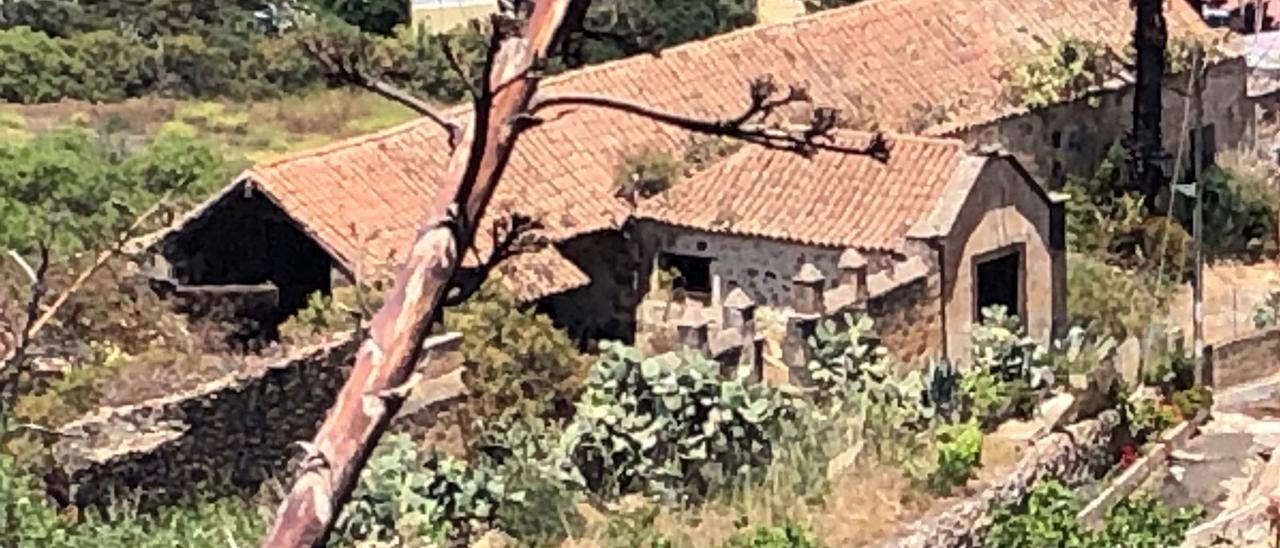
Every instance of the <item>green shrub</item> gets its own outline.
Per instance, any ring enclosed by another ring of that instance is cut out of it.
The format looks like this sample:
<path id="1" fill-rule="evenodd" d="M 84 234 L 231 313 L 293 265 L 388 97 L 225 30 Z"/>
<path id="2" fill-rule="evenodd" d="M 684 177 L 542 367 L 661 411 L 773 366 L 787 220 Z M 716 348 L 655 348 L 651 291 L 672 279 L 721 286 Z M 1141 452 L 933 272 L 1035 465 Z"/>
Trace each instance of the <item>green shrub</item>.
<path id="1" fill-rule="evenodd" d="M 667 152 L 651 148 L 643 148 L 624 157 L 615 179 L 615 184 L 620 194 L 643 198 L 649 198 L 669 189 L 677 183 L 685 171 L 684 163 Z"/>
<path id="2" fill-rule="evenodd" d="M 103 30 L 76 35 L 69 40 L 67 47 L 69 54 L 84 62 L 85 68 L 81 76 L 81 89 L 76 93 L 66 92 L 65 95 L 81 99 L 96 101 L 118 101 L 145 93 L 153 85 L 158 67 L 159 55 L 139 40 L 126 37 L 116 30 Z"/>
<path id="3" fill-rule="evenodd" d="M 983 441 L 982 431 L 974 420 L 966 423 L 944 426 L 937 431 L 937 466 L 926 478 L 926 486 L 935 493 L 949 495 L 955 487 L 964 485 L 973 477 L 974 469 L 980 466 Z"/>
<path id="4" fill-rule="evenodd" d="M 646 357 L 637 349 L 607 341 L 601 344 L 602 355 L 590 371 L 575 417 L 560 441 L 573 468 L 569 480 L 610 500 L 631 493 L 647 493 L 677 500 L 699 499 L 716 486 L 730 485 L 755 468 L 769 463 L 772 453 L 772 444 L 783 408 L 770 388 L 738 379 L 721 380 L 719 364 L 693 352 Z"/>
<path id="5" fill-rule="evenodd" d="M 823 545 L 808 528 L 789 522 L 779 526 L 759 526 L 746 531 L 741 531 L 732 536 L 729 541 L 725 543 L 724 548 L 819 548 Z"/>
<path id="6" fill-rule="evenodd" d="M 1098 546 L 1117 546 L 1141 548 L 1159 548 L 1179 545 L 1184 541 L 1186 533 L 1204 513 L 1199 507 L 1174 510 L 1167 507 L 1158 499 L 1149 494 L 1140 494 L 1123 500 L 1107 512 L 1105 528 L 1102 533 Z"/>
<path id="7" fill-rule="evenodd" d="M 73 548 L 166 548 L 177 546 L 196 548 L 219 548 L 231 545 L 252 545 L 259 542 L 266 529 L 270 510 L 233 498 L 181 504 L 164 507 L 155 512 L 141 513 L 127 501 L 117 502 L 102 512 L 87 510 L 74 521 L 61 515 L 45 496 L 38 481 L 20 470 L 8 455 L 0 453 L 0 545 L 18 547 L 51 546 Z"/>
<path id="8" fill-rule="evenodd" d="M 578 395 L 589 364 L 565 332 L 557 328 L 549 318 L 521 304 L 499 279 L 493 278 L 484 283 L 476 294 L 459 306 L 446 310 L 444 316 L 444 328 L 463 334 L 461 353 L 466 365 L 464 379 L 471 391 L 467 410 L 476 419 L 484 423 L 511 417 L 536 417 L 565 419 L 572 415 L 573 401 Z"/>
<path id="9" fill-rule="evenodd" d="M 1143 272 L 1128 270 L 1108 264 L 1103 260 L 1090 254 L 1074 254 L 1069 262 L 1067 276 L 1068 308 L 1071 324 L 1085 326 L 1089 334 L 1096 336 L 1108 335 L 1117 339 L 1143 335 L 1152 318 L 1159 317 L 1168 298 L 1171 284 L 1158 285 Z M 1121 294 L 1126 298 L 1115 298 Z"/>
<path id="10" fill-rule="evenodd" d="M 1056 480 L 1036 484 L 1024 504 L 1009 506 L 999 506 L 991 510 L 991 523 L 982 544 L 989 548 L 1019 548 L 1027 546 L 1074 546 L 1086 548 L 1103 548 L 1120 546 L 1139 548 L 1160 548 L 1179 545 L 1185 537 L 1186 532 L 1202 513 L 1199 509 L 1172 510 L 1166 507 L 1158 500 L 1147 495 L 1132 496 L 1123 500 L 1106 513 L 1106 526 L 1100 532 L 1084 527 L 1076 518 L 1081 506 L 1074 493 Z"/>
<path id="11" fill-rule="evenodd" d="M 1204 182 L 1203 235 L 1205 252 L 1211 258 L 1258 258 L 1265 249 L 1274 248 L 1276 235 L 1276 215 L 1275 205 L 1280 197 L 1267 181 L 1214 166 L 1208 168 L 1203 177 Z M 1186 226 L 1190 226 L 1193 200 L 1180 200 L 1178 216 Z"/>
<path id="12" fill-rule="evenodd" d="M 358 488 L 335 524 L 335 537 L 347 542 L 373 540 L 402 542 L 411 538 L 431 542 L 466 541 L 492 528 L 497 507 L 508 498 L 519 498 L 519 493 L 508 493 L 504 480 L 465 462 L 434 454 L 422 459 L 415 444 L 406 434 L 386 436 L 361 473 Z"/>
<path id="13" fill-rule="evenodd" d="M 1130 432 L 1135 439 L 1142 440 L 1148 439 L 1153 435 L 1160 433 L 1177 423 L 1176 408 L 1161 404 L 1155 400 L 1147 398 L 1124 400 L 1122 407 L 1125 413 Z"/>
<path id="14" fill-rule="evenodd" d="M 1202 410 L 1209 409 L 1212 405 L 1212 394 L 1207 387 L 1201 386 L 1194 386 L 1194 387 L 1176 392 L 1172 396 L 1171 401 L 1182 417 L 1189 420 L 1193 418 Z"/>
<path id="15" fill-rule="evenodd" d="M 1158 354 L 1143 370 L 1143 383 L 1148 386 L 1159 388 L 1166 397 L 1178 391 L 1190 389 L 1194 386 L 1196 362 L 1194 357 L 1186 352 L 1169 351 Z"/>
<path id="16" fill-rule="evenodd" d="M 85 129 L 66 128 L 41 135 L 24 143 L 0 143 L 0 247 L 26 253 L 31 251 L 37 238 L 52 238 L 53 251 L 58 255 L 91 249 L 101 249 L 140 214 L 151 206 L 166 192 L 173 192 L 179 205 L 184 198 L 207 191 L 225 176 L 221 158 L 207 145 L 197 140 L 174 134 L 161 134 L 148 148 L 129 154 L 112 146 L 110 142 Z"/>
<path id="17" fill-rule="evenodd" d="M 832 394 L 842 387 L 859 380 L 864 373 L 883 376 L 891 366 L 888 362 L 886 349 L 872 342 L 874 323 L 868 316 L 845 315 L 841 324 L 829 318 L 819 322 L 814 333 L 807 340 L 811 357 L 806 366 L 809 379 L 822 394 Z"/>
<path id="18" fill-rule="evenodd" d="M 999 506 L 991 510 L 991 525 L 984 538 L 983 545 L 988 548 L 1019 548 L 1031 546 L 1090 546 L 1087 539 L 1091 534 L 1076 518 L 1081 506 L 1074 493 L 1055 479 L 1034 485 L 1024 504 L 1013 506 Z"/>
<path id="19" fill-rule="evenodd" d="M 1011 91 L 1016 102 L 1028 108 L 1033 109 L 1082 97 L 1099 88 L 1114 76 L 1114 70 L 1108 57 L 1106 45 L 1077 38 L 1067 38 L 1058 43 L 1014 64 L 1008 71 Z M 1091 98 L 1090 103 L 1095 104 L 1096 98 Z"/>
<path id="20" fill-rule="evenodd" d="M 82 79 L 86 70 L 85 61 L 74 55 L 63 41 L 24 26 L 0 30 L 0 97 L 8 102 L 33 103 L 55 100 L 66 96 L 79 97 L 83 89 Z"/>
<path id="21" fill-rule="evenodd" d="M 962 417 L 975 419 L 988 428 L 1010 416 L 1028 416 L 1036 403 L 1036 391 L 1053 383 L 1053 365 L 1047 348 L 1030 338 L 1016 316 L 1010 316 L 1001 305 L 982 310 L 983 322 L 974 328 L 972 336 L 970 362 L 961 374 L 959 387 L 963 404 Z"/>

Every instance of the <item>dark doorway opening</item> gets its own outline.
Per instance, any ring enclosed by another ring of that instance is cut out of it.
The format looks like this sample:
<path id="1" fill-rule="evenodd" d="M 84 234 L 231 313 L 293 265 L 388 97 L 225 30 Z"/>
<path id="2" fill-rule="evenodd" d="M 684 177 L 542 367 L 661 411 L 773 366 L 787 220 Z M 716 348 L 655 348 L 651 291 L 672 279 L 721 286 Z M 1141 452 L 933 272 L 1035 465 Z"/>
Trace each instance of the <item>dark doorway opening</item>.
<path id="1" fill-rule="evenodd" d="M 1023 300 L 1022 252 L 1017 250 L 999 252 L 984 259 L 977 260 L 975 270 L 975 299 L 974 322 L 982 321 L 981 311 L 989 307 L 999 305 L 1004 306 L 1010 315 L 1023 316 L 1022 304 Z"/>

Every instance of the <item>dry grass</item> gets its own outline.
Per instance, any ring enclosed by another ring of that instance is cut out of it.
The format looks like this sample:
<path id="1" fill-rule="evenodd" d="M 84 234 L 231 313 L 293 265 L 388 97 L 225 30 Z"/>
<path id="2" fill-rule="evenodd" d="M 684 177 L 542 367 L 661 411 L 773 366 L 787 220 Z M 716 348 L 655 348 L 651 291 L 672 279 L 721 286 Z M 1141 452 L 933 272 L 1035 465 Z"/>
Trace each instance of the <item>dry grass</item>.
<path id="1" fill-rule="evenodd" d="M 680 547 L 720 546 L 734 534 L 743 521 L 752 525 L 777 525 L 790 522 L 809 527 L 824 545 L 834 547 L 871 545 L 882 540 L 960 497 L 972 495 L 978 486 L 1001 477 L 1021 458 L 1025 444 L 989 435 L 984 438 L 982 467 L 967 488 L 958 489 L 951 497 L 941 498 L 930 494 L 907 477 L 901 466 L 885 463 L 863 462 L 829 482 L 804 478 L 798 467 L 813 467 L 812 456 L 789 454 L 771 467 L 764 482 L 741 492 L 693 509 L 662 509 L 651 528 Z M 562 548 L 589 548 L 610 546 L 604 535 L 609 522 L 602 517 L 581 537 L 565 541 Z M 927 448 L 916 455 L 920 460 L 932 460 L 932 451 Z"/>
<path id="2" fill-rule="evenodd" d="M 124 133 L 128 143 L 142 145 L 164 129 L 183 128 L 219 145 L 232 165 L 241 167 L 282 154 L 317 147 L 335 141 L 387 128 L 412 119 L 415 115 L 405 108 L 368 93 L 346 89 L 319 90 L 303 95 L 251 102 L 194 101 L 152 97 L 136 98 L 117 103 L 101 104 L 73 101 L 33 105 L 7 105 L 0 109 L 0 134 L 19 138 L 50 131 L 69 124 L 77 124 L 93 128 L 105 128 Z"/>

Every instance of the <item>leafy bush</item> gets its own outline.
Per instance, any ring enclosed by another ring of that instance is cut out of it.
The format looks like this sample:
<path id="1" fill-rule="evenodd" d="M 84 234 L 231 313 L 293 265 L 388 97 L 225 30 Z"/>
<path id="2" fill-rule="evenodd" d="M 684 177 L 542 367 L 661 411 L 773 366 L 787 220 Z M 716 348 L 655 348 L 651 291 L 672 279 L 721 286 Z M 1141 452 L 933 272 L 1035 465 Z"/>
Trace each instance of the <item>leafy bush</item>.
<path id="1" fill-rule="evenodd" d="M 1010 88 L 1016 102 L 1028 108 L 1033 109 L 1079 98 L 1101 87 L 1115 72 L 1107 55 L 1107 47 L 1103 44 L 1077 38 L 1068 38 L 1017 63 L 1007 70 L 1010 83 Z M 1096 106 L 1096 98 L 1091 98 L 1090 104 Z"/>
<path id="2" fill-rule="evenodd" d="M 1076 518 L 1081 506 L 1074 493 L 1056 480 L 1042 481 L 1033 487 L 1024 504 L 1015 506 L 999 506 L 991 510 L 991 524 L 982 543 L 986 548 L 1019 548 L 1029 546 L 1089 546 L 1087 539 L 1091 534 Z"/>
<path id="3" fill-rule="evenodd" d="M 1194 386 L 1194 387 L 1176 392 L 1172 396 L 1171 400 L 1181 416 L 1186 419 L 1190 419 L 1194 417 L 1202 410 L 1209 409 L 1212 405 L 1212 394 L 1207 387 L 1201 386 Z"/>
<path id="4" fill-rule="evenodd" d="M 1159 316 L 1169 296 L 1169 287 L 1156 284 L 1140 271 L 1127 270 L 1108 264 L 1103 260 L 1088 254 L 1073 255 L 1068 267 L 1067 280 L 1068 306 L 1071 324 L 1085 326 L 1090 335 L 1107 335 L 1120 339 L 1141 335 L 1152 319 Z M 1115 298 L 1122 294 L 1126 298 Z"/>
<path id="5" fill-rule="evenodd" d="M 80 74 L 80 91 L 68 91 L 63 95 L 95 101 L 118 101 L 144 93 L 153 84 L 157 70 L 159 55 L 136 38 L 130 38 L 115 30 L 101 30 L 74 36 L 66 45 L 70 55 L 85 62 L 84 72 Z"/>
<path id="6" fill-rule="evenodd" d="M 1204 182 L 1203 235 L 1205 253 L 1211 258 L 1233 257 L 1258 258 L 1266 248 L 1274 249 L 1276 234 L 1276 215 L 1275 204 L 1280 197 L 1267 181 L 1255 179 L 1242 173 L 1214 166 L 1208 168 L 1203 177 Z M 1190 226 L 1194 201 L 1184 200 L 1179 202 L 1178 216 L 1186 226 Z"/>
<path id="7" fill-rule="evenodd" d="M 22 26 L 0 31 L 0 97 L 8 102 L 31 103 L 53 100 L 68 95 L 79 95 L 81 88 L 80 78 L 86 69 L 84 60 L 73 55 L 61 40 L 54 39 L 43 33 Z"/>
<path id="8" fill-rule="evenodd" d="M 1105 526 L 1100 532 L 1086 528 L 1076 518 L 1081 506 L 1074 493 L 1055 480 L 1038 483 L 1032 490 L 1027 500 L 1023 505 L 997 507 L 992 510 L 992 524 L 982 544 L 989 548 L 1010 548 L 1028 546 L 1077 546 L 1085 548 L 1126 547 L 1156 548 L 1179 545 L 1187 531 L 1202 513 L 1199 509 L 1172 510 L 1164 506 L 1159 500 L 1147 495 L 1132 496 L 1121 501 L 1107 512 Z"/>
<path id="9" fill-rule="evenodd" d="M 808 529 L 793 523 L 788 522 L 780 526 L 761 526 L 745 531 L 738 532 L 725 543 L 724 548 L 819 548 L 823 545 Z"/>
<path id="10" fill-rule="evenodd" d="M 773 435 L 785 408 L 768 387 L 737 379 L 721 380 L 719 364 L 693 352 L 646 357 L 637 349 L 606 341 L 601 344 L 602 355 L 590 372 L 574 419 L 563 435 L 561 444 L 572 466 L 571 481 L 610 500 L 631 493 L 647 493 L 678 500 L 699 499 L 715 486 L 726 485 L 771 460 Z"/>
<path id="11" fill-rule="evenodd" d="M 445 329 L 463 334 L 461 353 L 467 367 L 463 377 L 471 391 L 467 410 L 478 420 L 489 422 L 513 416 L 565 419 L 572 415 L 573 401 L 578 395 L 589 364 L 566 333 L 555 326 L 549 318 L 521 304 L 499 279 L 494 278 L 486 281 L 479 291 L 466 302 L 444 312 Z"/>
<path id="12" fill-rule="evenodd" d="M 357 490 L 335 524 L 335 537 L 348 542 L 371 540 L 387 541 L 424 540 L 429 542 L 462 541 L 478 536 L 493 526 L 496 509 L 506 500 L 520 500 L 521 493 L 508 492 L 504 480 L 467 463 L 436 454 L 430 455 L 423 462 L 415 444 L 407 435 L 395 434 L 385 438 L 362 471 Z"/>
<path id="13" fill-rule="evenodd" d="M 1159 388 L 1164 395 L 1168 396 L 1178 391 L 1192 388 L 1195 381 L 1195 374 L 1196 362 L 1194 357 L 1187 353 L 1175 351 L 1169 351 L 1158 354 L 1143 370 L 1143 381 L 1145 385 Z"/>
<path id="14" fill-rule="evenodd" d="M 864 372 L 883 376 L 889 367 L 886 349 L 873 344 L 870 338 L 873 334 L 874 322 L 865 315 L 856 317 L 846 314 L 841 323 L 828 319 L 819 322 L 814 333 L 807 341 L 811 356 L 806 366 L 809 379 L 822 394 L 833 394 L 843 387 L 860 379 Z"/>
<path id="15" fill-rule="evenodd" d="M 147 149 L 129 155 L 93 133 L 82 129 L 68 128 L 41 135 L 24 143 L 0 143 L 0 247 L 26 253 L 33 249 L 36 239 L 52 237 L 53 251 L 59 254 L 101 248 L 167 191 L 181 197 L 204 192 L 224 179 L 222 160 L 204 143 L 181 135 L 161 134 Z"/>
<path id="16" fill-rule="evenodd" d="M 514 418 L 484 426 L 473 445 L 473 461 L 478 467 L 496 470 L 496 476 L 503 478 L 510 493 L 521 493 L 520 498 L 508 497 L 495 511 L 496 520 L 501 529 L 526 545 L 539 546 L 556 546 L 570 535 L 581 531 L 585 524 L 575 505 L 580 501 L 580 493 L 570 488 L 559 480 L 558 466 L 562 461 L 558 446 L 559 434 L 552 423 L 533 418 Z"/>
<path id="17" fill-rule="evenodd" d="M 162 508 L 153 513 L 139 513 L 128 502 L 119 502 L 102 512 L 87 510 L 78 516 L 60 514 L 43 493 L 38 481 L 18 468 L 10 456 L 0 453 L 0 545 L 17 547 L 48 546 L 75 548 L 125 547 L 154 548 L 185 546 L 193 548 L 212 548 L 233 545 L 251 545 L 258 542 L 265 531 L 269 514 L 265 509 L 235 498 L 176 505 Z"/>
<path id="18" fill-rule="evenodd" d="M 620 194 L 636 197 L 649 198 L 673 187 L 679 180 L 685 170 L 683 162 L 666 152 L 651 148 L 642 148 L 624 158 L 616 177 L 615 184 Z"/>
<path id="19" fill-rule="evenodd" d="M 1188 530 L 1204 514 L 1202 509 L 1197 507 L 1174 510 L 1165 506 L 1155 497 L 1149 494 L 1142 494 L 1124 499 L 1107 512 L 1106 524 L 1101 536 L 1098 546 L 1115 546 L 1151 548 L 1181 545 Z"/>
<path id="20" fill-rule="evenodd" d="M 976 419 L 985 426 L 990 426 L 1011 415 L 1028 416 L 1036 402 L 1035 391 L 1053 384 L 1053 366 L 1047 349 L 1029 337 L 1017 317 L 1008 315 L 1002 305 L 982 310 L 983 323 L 973 328 L 970 363 L 961 375 L 960 384 L 965 417 Z"/>
<path id="21" fill-rule="evenodd" d="M 1131 435 L 1138 440 L 1147 440 L 1153 435 L 1164 431 L 1178 422 L 1176 408 L 1163 404 L 1153 399 L 1140 397 L 1123 401 L 1122 407 Z"/>
<path id="22" fill-rule="evenodd" d="M 944 426 L 937 431 L 937 467 L 926 477 L 926 485 L 932 491 L 939 494 L 950 494 L 955 487 L 965 485 L 973 476 L 974 469 L 980 465 L 983 440 L 983 434 L 975 420 L 964 423 Z"/>

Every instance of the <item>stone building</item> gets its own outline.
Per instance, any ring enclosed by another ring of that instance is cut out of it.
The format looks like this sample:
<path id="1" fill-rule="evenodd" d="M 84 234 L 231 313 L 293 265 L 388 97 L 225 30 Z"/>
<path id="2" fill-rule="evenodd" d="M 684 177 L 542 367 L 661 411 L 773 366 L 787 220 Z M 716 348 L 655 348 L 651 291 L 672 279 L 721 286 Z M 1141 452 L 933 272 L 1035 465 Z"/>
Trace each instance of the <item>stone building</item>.
<path id="1" fill-rule="evenodd" d="M 1023 166 L 1042 187 L 1053 189 L 1064 174 L 1091 170 L 1100 150 L 1125 134 L 1127 84 L 1098 90 L 1103 106 L 1095 109 L 1088 98 L 1029 111 L 1012 97 L 1007 72 L 1017 63 L 1069 36 L 1115 45 L 1129 41 L 1133 19 L 1128 0 L 866 0 L 850 6 L 752 27 L 664 50 L 660 56 L 637 56 L 543 79 L 540 93 L 596 93 L 704 119 L 729 119 L 742 113 L 750 81 L 770 74 L 778 85 L 803 84 L 815 103 L 778 111 L 778 118 L 807 120 L 814 105 L 838 108 L 846 128 L 875 127 L 884 131 L 957 139 L 945 147 L 1001 145 L 1019 161 L 1001 157 L 990 165 Z M 372 264 L 393 263 L 407 245 L 437 190 L 450 151 L 444 131 L 428 120 L 415 120 L 402 126 L 256 165 L 170 230 L 160 242 L 175 282 L 187 286 L 234 284 L 279 286 L 279 317 L 295 311 L 310 293 L 357 276 Z M 645 319 L 643 303 L 649 295 L 651 248 L 635 243 L 659 241 L 658 224 L 670 235 L 693 228 L 655 219 L 654 207 L 620 198 L 614 181 L 625 158 L 644 148 L 681 159 L 699 143 L 689 132 L 620 111 L 568 107 L 541 112 L 544 122 L 524 133 L 479 231 L 490 235 L 498 221 L 516 212 L 539 220 L 551 247 L 507 260 L 502 278 L 523 298 L 536 302 L 582 338 L 631 338 Z M 1235 100 L 1246 92 L 1242 59 L 1229 55 L 1210 72 L 1206 119 L 1214 142 L 1225 146 L 1239 140 L 1249 113 Z M 929 252 L 906 253 L 922 245 L 917 237 L 892 254 L 866 253 L 873 282 L 881 272 L 928 269 Z M 1171 40 L 1209 38 L 1214 32 L 1184 3 L 1172 2 L 1166 12 Z M 840 254 L 856 241 L 833 241 L 825 252 L 804 254 L 827 281 L 836 279 Z M 788 273 L 773 271 L 778 280 L 739 284 L 763 305 L 789 292 Z M 1177 142 L 1183 105 L 1181 98 L 1166 101 L 1167 142 Z M 769 237 L 715 233 L 718 238 L 753 246 Z M 825 220 L 796 217 L 779 230 L 797 232 Z M 969 291 L 953 276 L 929 291 Z M 444 113 L 462 123 L 469 122 L 469 105 Z M 963 327 L 954 324 L 940 340 L 951 341 Z M 728 290 L 721 286 L 711 300 L 727 299 Z M 974 306 L 958 302 L 947 310 L 955 312 Z M 947 265 L 972 270 L 953 256 Z M 1038 316 L 1031 321 L 1039 327 L 1053 323 Z M 469 265 L 488 250 L 466 255 Z M 671 236 L 674 247 L 693 241 Z"/>
<path id="2" fill-rule="evenodd" d="M 644 279 L 655 280 L 664 267 L 676 274 L 671 288 L 650 282 L 640 304 L 640 330 L 661 329 L 665 320 L 690 318 L 690 307 L 706 318 L 713 333 L 732 307 L 731 294 L 780 319 L 792 313 L 827 316 L 866 311 L 878 320 L 882 342 L 904 362 L 926 357 L 967 355 L 970 328 L 982 307 L 999 304 L 1025 319 L 1031 335 L 1046 340 L 1065 320 L 1065 258 L 1062 210 L 1010 155 L 971 153 L 962 141 L 896 135 L 889 140 L 890 154 L 885 162 L 866 156 L 821 151 L 810 158 L 749 145 L 638 207 L 633 231 Z M 839 135 L 850 147 L 866 141 L 867 135 L 849 132 Z"/>

